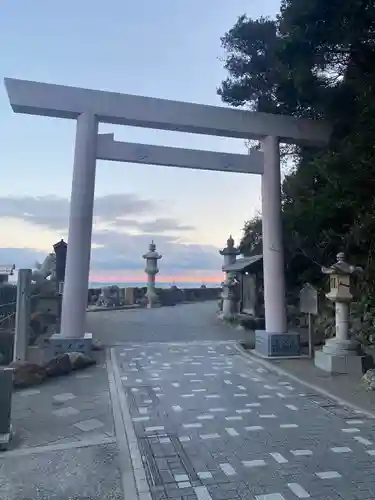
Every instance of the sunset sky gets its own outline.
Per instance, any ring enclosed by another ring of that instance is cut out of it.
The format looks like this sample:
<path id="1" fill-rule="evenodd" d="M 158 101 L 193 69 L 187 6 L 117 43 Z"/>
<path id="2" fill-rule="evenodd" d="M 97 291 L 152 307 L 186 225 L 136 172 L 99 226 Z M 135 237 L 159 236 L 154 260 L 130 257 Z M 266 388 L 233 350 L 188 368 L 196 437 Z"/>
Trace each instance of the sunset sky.
<path id="1" fill-rule="evenodd" d="M 160 0 L 156 2 L 149 0 L 108 0 L 104 2 L 89 0 L 67 0 L 63 2 L 7 0 L 0 2 L 1 75 L 10 77 L 207 104 L 223 105 L 215 92 L 225 75 L 219 38 L 233 26 L 238 16 L 245 13 L 253 17 L 275 15 L 279 7 L 278 0 L 220 2 L 212 0 Z M 239 241 L 244 221 L 254 215 L 260 207 L 260 179 L 254 175 L 199 171 L 98 161 L 90 281 L 141 281 L 145 279 L 143 255 L 153 238 L 163 258 L 159 262 L 160 272 L 158 280 L 168 282 L 217 282 L 222 280 L 220 248 L 224 246 L 230 232 Z M 34 266 L 36 260 L 42 260 L 55 242 L 67 236 L 75 128 L 73 121 L 13 114 L 2 81 L 0 87 L 0 164 L 2 179 L 0 198 L 0 264 L 16 264 L 17 268 Z M 246 153 L 245 141 L 129 127 L 101 125 L 100 132 L 114 132 L 117 140 L 239 153 Z"/>

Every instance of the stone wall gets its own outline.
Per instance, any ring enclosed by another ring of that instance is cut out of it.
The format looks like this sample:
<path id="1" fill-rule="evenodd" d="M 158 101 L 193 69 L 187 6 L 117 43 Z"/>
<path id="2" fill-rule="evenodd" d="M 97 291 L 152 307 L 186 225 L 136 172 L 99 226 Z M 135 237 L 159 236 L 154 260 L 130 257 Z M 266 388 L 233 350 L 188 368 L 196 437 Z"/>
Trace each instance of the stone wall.
<path id="1" fill-rule="evenodd" d="M 199 302 L 209 300 L 217 300 L 221 294 L 221 288 L 218 287 L 214 288 L 205 287 L 193 288 L 178 288 L 173 286 L 169 288 L 156 288 L 157 295 L 162 306 L 172 306 L 180 303 L 193 302 Z M 145 301 L 145 296 L 147 291 L 147 287 L 131 287 L 133 288 L 120 289 L 124 304 L 122 305 L 132 305 L 138 304 L 142 305 Z M 101 292 L 101 288 L 94 288 L 88 290 L 88 305 L 95 305 Z"/>
<path id="2" fill-rule="evenodd" d="M 199 302 L 209 300 L 217 300 L 220 296 L 221 292 L 221 288 L 185 288 L 181 289 L 172 287 L 168 289 L 157 289 L 158 296 L 161 304 L 166 306 L 171 305 L 175 305 L 179 303 L 188 302 Z"/>

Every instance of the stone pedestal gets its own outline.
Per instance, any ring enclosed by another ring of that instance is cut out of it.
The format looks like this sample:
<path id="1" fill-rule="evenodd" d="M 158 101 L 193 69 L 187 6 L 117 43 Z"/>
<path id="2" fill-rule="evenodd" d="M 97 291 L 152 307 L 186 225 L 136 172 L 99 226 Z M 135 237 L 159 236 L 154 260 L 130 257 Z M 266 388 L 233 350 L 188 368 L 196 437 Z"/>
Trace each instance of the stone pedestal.
<path id="1" fill-rule="evenodd" d="M 333 338 L 327 340 L 322 350 L 315 353 L 315 366 L 332 374 L 350 374 L 361 377 L 363 373 L 363 366 L 367 357 L 362 352 L 358 343 L 351 340 L 342 340 L 337 338 Z"/>
<path id="2" fill-rule="evenodd" d="M 69 352 L 79 352 L 83 353 L 90 357 L 93 345 L 92 333 L 85 333 L 83 338 L 67 337 L 57 334 L 52 335 L 46 342 L 46 354 L 47 358 L 51 359 L 56 356 Z"/>
<path id="3" fill-rule="evenodd" d="M 223 298 L 222 309 L 222 319 L 230 320 L 234 318 L 237 314 L 235 296 L 233 288 L 236 286 L 236 278 L 229 273 L 226 279 L 223 283 L 222 300 Z"/>
<path id="4" fill-rule="evenodd" d="M 265 358 L 288 357 L 296 357 L 300 356 L 300 337 L 299 333 L 288 332 L 286 333 L 276 333 L 263 330 L 255 330 L 255 353 Z"/>
<path id="5" fill-rule="evenodd" d="M 232 303 L 230 295 L 230 292 L 225 290 L 225 285 L 224 287 L 223 294 L 222 311 L 222 315 L 223 319 L 231 319 L 233 316 Z"/>

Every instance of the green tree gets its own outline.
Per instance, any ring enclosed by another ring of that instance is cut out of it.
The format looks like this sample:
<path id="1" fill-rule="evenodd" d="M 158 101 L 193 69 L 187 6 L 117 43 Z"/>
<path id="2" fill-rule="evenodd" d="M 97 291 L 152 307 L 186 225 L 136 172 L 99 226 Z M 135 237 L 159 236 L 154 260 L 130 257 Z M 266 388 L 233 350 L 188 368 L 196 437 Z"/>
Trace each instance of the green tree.
<path id="1" fill-rule="evenodd" d="M 293 115 L 298 117 L 327 118 L 334 124 L 334 132 L 330 146 L 323 151 L 295 148 L 295 168 L 284 178 L 282 189 L 285 251 L 290 284 L 296 284 L 307 275 L 316 280 L 320 275 L 318 264 L 331 262 L 339 250 L 347 251 L 352 259 L 366 268 L 370 292 L 374 274 L 375 206 L 375 151 L 374 147 L 375 117 L 375 64 L 375 2 L 368 0 L 305 0 L 283 0 L 277 19 L 263 19 L 253 20 L 243 15 L 221 40 L 227 55 L 225 65 L 229 75 L 217 90 L 223 101 L 233 106 L 244 106 L 252 110 Z M 259 242 L 260 218 L 245 223 L 242 245 L 245 253 L 250 252 L 256 234 Z"/>

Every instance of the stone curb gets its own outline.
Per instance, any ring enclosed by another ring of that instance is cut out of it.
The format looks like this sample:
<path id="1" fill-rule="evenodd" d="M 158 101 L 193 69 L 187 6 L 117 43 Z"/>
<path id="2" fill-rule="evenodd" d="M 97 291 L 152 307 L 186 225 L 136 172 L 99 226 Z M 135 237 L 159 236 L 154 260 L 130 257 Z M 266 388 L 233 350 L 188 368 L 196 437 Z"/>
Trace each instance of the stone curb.
<path id="1" fill-rule="evenodd" d="M 235 348 L 244 359 L 250 358 L 259 364 L 272 371 L 280 375 L 286 376 L 294 381 L 299 383 L 310 389 L 323 395 L 326 397 L 335 401 L 342 406 L 345 406 L 357 412 L 359 412 L 371 419 L 375 419 L 375 413 L 367 410 L 341 398 L 315 384 L 303 380 L 295 375 L 284 369 L 274 365 L 270 362 L 252 353 L 248 352 L 237 342 Z"/>
<path id="2" fill-rule="evenodd" d="M 151 500 L 151 496 L 146 477 L 146 475 L 138 445 L 137 438 L 135 434 L 132 420 L 124 391 L 123 391 L 120 373 L 115 354 L 115 348 L 106 351 L 106 361 L 115 428 L 115 432 L 120 455 L 120 460 L 122 465 L 127 465 L 128 471 L 121 470 L 123 490 L 125 500 Z"/>

